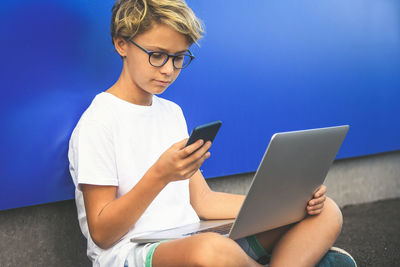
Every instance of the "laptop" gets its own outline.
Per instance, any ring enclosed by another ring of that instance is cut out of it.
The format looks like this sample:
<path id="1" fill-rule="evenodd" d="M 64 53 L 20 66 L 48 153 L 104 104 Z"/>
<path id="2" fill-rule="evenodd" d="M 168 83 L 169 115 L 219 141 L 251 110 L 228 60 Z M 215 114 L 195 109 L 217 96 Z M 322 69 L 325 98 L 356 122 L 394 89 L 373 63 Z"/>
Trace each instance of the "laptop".
<path id="1" fill-rule="evenodd" d="M 131 242 L 146 243 L 177 239 L 204 232 L 217 232 L 234 240 L 300 221 L 307 215 L 306 207 L 313 194 L 323 183 L 330 167 L 334 160 L 349 129 L 348 125 L 322 128 L 299 131 L 277 133 L 273 135 L 255 174 L 248 192 L 236 219 L 224 220 L 208 220 L 171 229 L 141 235 L 131 238 Z"/>

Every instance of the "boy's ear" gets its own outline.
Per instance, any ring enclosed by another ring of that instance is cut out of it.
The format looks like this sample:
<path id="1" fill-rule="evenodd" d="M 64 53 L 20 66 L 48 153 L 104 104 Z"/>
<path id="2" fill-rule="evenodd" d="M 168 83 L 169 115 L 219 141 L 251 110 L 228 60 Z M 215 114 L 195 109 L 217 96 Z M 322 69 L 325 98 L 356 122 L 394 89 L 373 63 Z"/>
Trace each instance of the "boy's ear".
<path id="1" fill-rule="evenodd" d="M 128 44 L 126 40 L 120 37 L 116 37 L 115 39 L 114 37 L 114 45 L 117 52 L 118 52 L 121 57 L 125 57 L 127 54 Z"/>

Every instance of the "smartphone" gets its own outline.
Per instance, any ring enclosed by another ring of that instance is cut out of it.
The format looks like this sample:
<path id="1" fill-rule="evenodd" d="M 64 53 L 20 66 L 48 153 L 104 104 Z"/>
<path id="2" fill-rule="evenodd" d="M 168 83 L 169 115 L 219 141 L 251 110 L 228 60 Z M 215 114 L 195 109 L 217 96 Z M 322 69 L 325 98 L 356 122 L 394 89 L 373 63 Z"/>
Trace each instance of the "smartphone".
<path id="1" fill-rule="evenodd" d="M 214 142 L 213 141 L 218 131 L 222 124 L 222 122 L 218 120 L 219 121 L 216 121 L 198 126 L 193 130 L 186 145 L 187 146 L 188 146 L 196 142 L 197 140 L 202 139 L 205 143 L 208 141 Z"/>

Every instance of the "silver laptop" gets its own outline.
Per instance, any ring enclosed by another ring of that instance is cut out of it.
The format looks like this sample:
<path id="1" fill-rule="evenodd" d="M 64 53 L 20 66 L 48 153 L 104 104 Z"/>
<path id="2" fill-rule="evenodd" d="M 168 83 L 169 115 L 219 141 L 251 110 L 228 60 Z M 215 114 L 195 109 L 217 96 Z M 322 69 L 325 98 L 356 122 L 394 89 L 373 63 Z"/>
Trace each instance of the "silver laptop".
<path id="1" fill-rule="evenodd" d="M 163 240 L 177 239 L 204 232 L 217 232 L 235 240 L 247 236 L 279 227 L 299 221 L 305 217 L 307 204 L 316 190 L 324 181 L 330 167 L 349 129 L 348 125 L 334 127 L 279 133 L 272 136 L 268 147 L 254 177 L 244 202 L 236 219 L 226 220 L 215 220 L 203 221 L 172 229 L 160 231 L 134 237 L 130 241 L 140 243 L 157 242 Z"/>

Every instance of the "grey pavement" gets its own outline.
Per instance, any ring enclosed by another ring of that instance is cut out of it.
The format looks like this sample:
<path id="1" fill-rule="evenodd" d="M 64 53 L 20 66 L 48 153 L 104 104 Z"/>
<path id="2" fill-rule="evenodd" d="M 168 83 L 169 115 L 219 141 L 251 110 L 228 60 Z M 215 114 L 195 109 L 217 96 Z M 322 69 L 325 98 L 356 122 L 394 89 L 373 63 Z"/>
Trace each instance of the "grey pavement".
<path id="1" fill-rule="evenodd" d="M 344 220 L 342 232 L 334 246 L 342 248 L 349 252 L 353 256 L 360 267 L 367 266 L 386 266 L 391 267 L 400 266 L 400 198 L 349 206 L 347 206 L 342 209 Z"/>
<path id="2" fill-rule="evenodd" d="M 71 200 L 5 211 L 0 211 L 0 266 L 58 266 L 62 267 L 77 266 L 91 266 L 85 254 L 86 246 L 85 241 L 80 232 L 76 216 L 75 202 Z M 369 266 L 400 266 L 400 198 L 362 204 L 346 206 L 342 209 L 344 217 L 344 223 L 342 231 L 335 245 L 346 250 L 352 254 L 360 267 Z"/>

